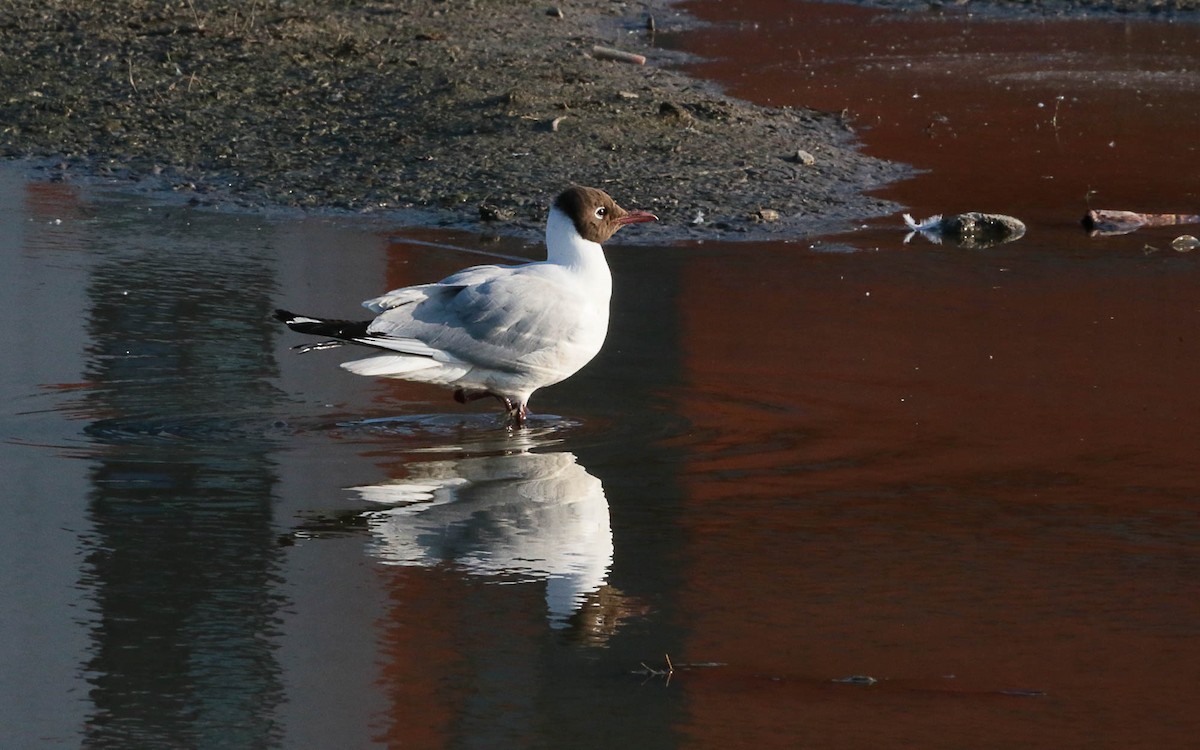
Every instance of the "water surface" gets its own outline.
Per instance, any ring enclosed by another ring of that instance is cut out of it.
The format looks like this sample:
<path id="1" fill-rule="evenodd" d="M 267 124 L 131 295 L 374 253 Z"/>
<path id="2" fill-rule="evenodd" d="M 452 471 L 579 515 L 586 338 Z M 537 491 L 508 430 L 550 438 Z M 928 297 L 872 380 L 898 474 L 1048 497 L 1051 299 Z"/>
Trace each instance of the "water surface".
<path id="1" fill-rule="evenodd" d="M 683 483 L 691 507 L 687 607 L 693 613 L 685 655 L 740 665 L 687 684 L 690 746 L 815 744 L 848 748 L 880 743 L 932 747 L 1161 747 L 1187 744 L 1200 727 L 1190 707 L 1198 692 L 1163 677 L 1195 669 L 1197 542 L 1196 394 L 1189 384 L 1198 363 L 1197 259 L 1169 249 L 1182 227 L 1092 238 L 1077 224 L 1087 207 L 1193 213 L 1200 204 L 1200 153 L 1192 125 L 1200 113 L 1195 57 L 1200 26 L 1140 20 L 989 20 L 952 12 L 900 14 L 846 6 L 767 2 L 689 4 L 715 26 L 677 41 L 708 59 L 692 69 L 721 82 L 733 94 L 768 104 L 844 110 L 872 154 L 913 163 L 929 171 L 883 191 L 918 216 L 974 210 L 1016 214 L 1030 229 L 1022 241 L 978 251 L 901 239 L 899 216 L 798 249 L 769 245 L 714 250 L 688 258 L 683 299 L 738 299 L 737 306 L 686 305 L 682 338 L 690 393 L 680 403 L 704 438 L 689 449 Z M 822 682 L 829 675 L 869 675 L 882 680 L 869 688 Z"/>
<path id="2" fill-rule="evenodd" d="M 905 239 L 897 217 L 839 237 L 649 248 L 613 245 L 614 321 L 605 352 L 579 376 L 534 396 L 532 428 L 509 435 L 488 402 L 462 407 L 436 388 L 355 378 L 334 366 L 349 353 L 290 351 L 302 339 L 269 319 L 274 306 L 349 318 L 360 300 L 488 259 L 481 252 L 534 257 L 539 247 L 372 220 L 236 213 L 0 171 L 0 263 L 3 270 L 0 464 L 10 478 L 0 530 L 0 724 L 7 747 L 868 747 L 1181 747 L 1194 740 L 1200 560 L 1196 295 L 1199 258 L 1168 250 L 1174 229 L 1092 239 L 1075 225 L 1083 184 L 1123 208 L 1176 211 L 1197 202 L 1194 144 L 1172 142 L 1172 160 L 1119 145 L 1159 140 L 1196 99 L 1173 98 L 1126 39 L 1175 38 L 1159 66 L 1190 87 L 1195 26 L 1083 24 L 1066 36 L 1101 39 L 1074 53 L 1042 26 L 898 16 L 825 5 L 757 3 L 687 43 L 719 60 L 701 68 L 745 96 L 773 102 L 868 109 L 867 148 L 932 170 L 888 194 L 922 214 L 973 209 L 1012 212 L 1030 223 L 1025 240 L 981 251 Z M 1046 71 L 1117 66 L 1124 59 L 1153 107 L 1130 107 L 1125 86 L 1097 87 L 1089 74 L 1045 76 Z M 1119 142 L 1088 174 L 1069 153 L 1057 158 L 1046 123 L 1058 95 L 1060 142 Z M 947 113 L 956 135 L 923 136 L 916 101 Z M 928 41 L 917 31 L 1025 51 L 1011 58 Z M 880 74 L 861 75 L 881 39 L 894 46 Z M 1018 111 L 1033 130 L 991 124 Z M 725 4 L 696 6 L 719 21 Z"/>

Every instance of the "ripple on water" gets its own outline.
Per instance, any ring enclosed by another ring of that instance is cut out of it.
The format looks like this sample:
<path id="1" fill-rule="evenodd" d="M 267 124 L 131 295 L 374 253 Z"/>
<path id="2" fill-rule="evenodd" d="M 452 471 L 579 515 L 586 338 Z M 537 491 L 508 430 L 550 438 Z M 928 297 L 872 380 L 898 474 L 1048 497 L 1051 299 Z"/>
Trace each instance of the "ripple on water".
<path id="1" fill-rule="evenodd" d="M 120 445 L 135 444 L 160 444 L 183 443 L 219 444 L 272 441 L 303 431 L 304 426 L 293 420 L 260 415 L 235 415 L 206 414 L 165 417 L 160 415 L 143 415 L 102 419 L 94 421 L 84 427 L 83 434 L 99 443 Z"/>
<path id="2" fill-rule="evenodd" d="M 389 446 L 412 452 L 484 453 L 488 452 L 522 450 L 554 444 L 583 425 L 577 420 L 543 414 L 532 417 L 526 427 L 515 431 L 505 428 L 500 417 L 494 414 L 418 414 L 375 417 L 351 417 L 347 415 L 206 414 L 168 415 L 136 415 L 94 420 L 81 430 L 87 438 L 99 444 L 120 446 L 221 445 L 226 446 L 275 445 L 280 447 L 304 437 L 336 440 L 345 443 L 368 443 L 387 442 Z"/>
<path id="3" fill-rule="evenodd" d="M 498 435 L 523 436 L 540 436 L 581 427 L 580 421 L 549 414 L 532 414 L 523 428 L 514 430 L 506 427 L 502 415 L 495 413 L 443 413 L 438 414 L 415 414 L 365 418 L 338 422 L 336 428 L 346 433 L 359 433 L 369 435 L 416 437 L 451 437 L 469 433 L 481 440 L 488 441 Z"/>

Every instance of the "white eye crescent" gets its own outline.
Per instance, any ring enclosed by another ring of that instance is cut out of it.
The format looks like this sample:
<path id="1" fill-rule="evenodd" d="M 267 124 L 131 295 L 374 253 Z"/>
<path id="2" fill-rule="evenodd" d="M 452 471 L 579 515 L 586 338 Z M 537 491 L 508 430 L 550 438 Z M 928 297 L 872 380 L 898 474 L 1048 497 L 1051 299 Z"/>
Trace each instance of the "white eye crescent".
<path id="1" fill-rule="evenodd" d="M 594 212 L 595 217 L 599 219 L 603 219 L 606 215 L 607 211 L 606 207 L 601 206 L 596 208 Z"/>

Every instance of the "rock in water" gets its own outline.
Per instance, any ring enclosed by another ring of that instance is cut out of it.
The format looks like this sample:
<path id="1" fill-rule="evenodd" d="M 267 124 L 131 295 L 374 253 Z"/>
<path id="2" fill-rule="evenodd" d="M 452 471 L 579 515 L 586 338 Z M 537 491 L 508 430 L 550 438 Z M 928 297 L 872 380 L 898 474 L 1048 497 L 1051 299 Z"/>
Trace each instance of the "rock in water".
<path id="1" fill-rule="evenodd" d="M 1027 227 L 1019 220 L 1008 215 L 974 212 L 969 212 L 946 217 L 938 215 L 917 223 L 909 214 L 903 214 L 906 224 L 912 232 L 905 241 L 911 239 L 912 233 L 918 233 L 939 245 L 944 239 L 964 248 L 985 248 L 1020 239 L 1025 233 Z"/>
<path id="2" fill-rule="evenodd" d="M 1007 215 L 970 212 L 951 217 L 943 222 L 943 236 L 953 236 L 963 247 L 985 247 L 1019 239 L 1025 234 L 1026 228 L 1022 221 Z"/>

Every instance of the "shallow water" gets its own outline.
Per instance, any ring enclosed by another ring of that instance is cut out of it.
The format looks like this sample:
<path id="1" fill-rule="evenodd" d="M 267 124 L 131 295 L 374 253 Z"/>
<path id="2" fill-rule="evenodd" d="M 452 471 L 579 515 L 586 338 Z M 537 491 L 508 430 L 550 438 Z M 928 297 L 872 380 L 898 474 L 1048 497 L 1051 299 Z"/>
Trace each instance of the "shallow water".
<path id="1" fill-rule="evenodd" d="M 445 391 L 352 377 L 336 367 L 342 352 L 293 353 L 300 339 L 269 319 L 273 306 L 347 317 L 380 290 L 439 277 L 494 253 L 533 257 L 538 247 L 368 220 L 295 218 L 203 209 L 0 170 L 0 265 L 5 280 L 0 388 L 0 465 L 10 477 L 0 532 L 0 722 L 7 747 L 866 747 L 1181 747 L 1196 737 L 1200 464 L 1197 460 L 1197 257 L 1168 250 L 1175 229 L 1091 239 L 1077 226 L 1073 192 L 1022 168 L 954 171 L 949 147 L 983 135 L 963 124 L 957 138 L 926 149 L 916 137 L 888 136 L 931 172 L 889 193 L 919 213 L 995 209 L 1028 219 L 1026 239 L 980 252 L 905 239 L 897 217 L 846 236 L 789 242 L 610 248 L 617 288 L 611 337 L 599 360 L 568 382 L 536 394 L 532 428 L 509 436 L 489 404 L 455 405 Z M 689 37 L 699 51 L 736 49 L 749 67 L 775 43 L 786 12 L 815 40 L 849 24 L 870 38 L 909 39 L 921 23 L 823 6 L 744 5 L 741 23 Z M 1159 170 L 1107 207 L 1178 211 L 1197 202 L 1196 169 Z M 1159 108 L 1134 109 L 1123 128 L 1149 139 L 1161 123 Z M 867 147 L 890 157 L 883 122 L 908 122 L 883 103 Z M 900 84 L 889 78 L 850 100 L 881 101 Z M 1142 175 L 1143 164 L 1116 152 L 1114 175 Z M 962 35 L 1016 39 L 973 21 Z M 704 68 L 734 86 L 740 77 L 733 66 Z M 947 110 L 984 111 L 961 93 Z M 1196 158 L 1185 143 L 1175 162 Z"/>

